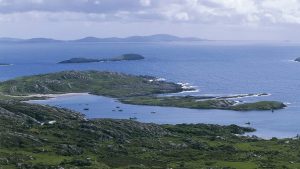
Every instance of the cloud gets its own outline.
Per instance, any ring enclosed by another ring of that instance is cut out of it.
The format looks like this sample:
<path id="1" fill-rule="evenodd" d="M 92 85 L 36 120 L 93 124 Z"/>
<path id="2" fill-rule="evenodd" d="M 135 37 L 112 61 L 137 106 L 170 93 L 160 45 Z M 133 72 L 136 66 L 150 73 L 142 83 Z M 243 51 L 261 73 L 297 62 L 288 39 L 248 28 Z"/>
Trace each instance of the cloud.
<path id="1" fill-rule="evenodd" d="M 150 6 L 151 4 L 151 0 L 140 0 L 140 4 L 143 6 Z"/>
<path id="2" fill-rule="evenodd" d="M 0 0 L 0 11 L 1 17 L 16 17 L 16 14 L 24 13 L 26 17 L 31 15 L 32 19 L 37 18 L 32 13 L 39 15 L 45 19 L 53 20 L 52 16 L 62 14 L 61 19 L 56 20 L 74 20 L 73 14 L 77 16 L 79 20 L 86 19 L 91 19 L 93 22 L 98 20 L 94 18 L 99 18 L 99 22 L 104 21 L 103 17 L 97 16 L 106 16 L 107 21 L 131 21 L 135 22 L 148 21 L 187 22 L 194 23 L 205 23 L 240 24 L 300 24 L 300 0 L 162 0 L 88 0 L 4 0 Z M 90 15 L 97 17 L 87 17 Z"/>
<path id="3" fill-rule="evenodd" d="M 37 4 L 41 4 L 45 1 L 43 0 L 29 0 L 33 3 Z"/>
<path id="4" fill-rule="evenodd" d="M 9 31 L 12 36 L 16 35 L 31 34 L 35 34 L 40 32 L 40 30 L 44 30 L 44 36 L 56 30 L 55 32 L 63 32 L 59 36 L 63 36 L 67 33 L 63 28 L 68 26 L 69 37 L 78 36 L 83 28 L 88 35 L 88 29 L 95 34 L 98 32 L 106 33 L 119 31 L 129 34 L 135 34 L 139 32 L 143 34 L 146 32 L 153 33 L 175 33 L 180 35 L 209 34 L 212 39 L 219 39 L 218 37 L 224 36 L 223 39 L 239 38 L 243 39 L 262 38 L 270 39 L 274 37 L 283 38 L 283 35 L 300 39 L 300 23 L 300 0 L 0 0 L 0 35 L 5 36 Z M 285 34 L 290 31 L 291 36 Z M 255 36 L 255 32 L 260 32 Z"/>
<path id="5" fill-rule="evenodd" d="M 107 17 L 106 14 L 96 13 L 89 13 L 69 12 L 46 12 L 34 11 L 31 11 L 27 12 L 21 12 L 23 13 L 17 12 L 9 14 L 0 14 L 0 21 L 10 22 L 14 22 L 16 23 L 21 21 L 34 22 L 43 22 L 47 21 L 54 22 L 63 22 L 68 21 L 66 22 L 73 21 L 105 21 L 106 17 Z"/>

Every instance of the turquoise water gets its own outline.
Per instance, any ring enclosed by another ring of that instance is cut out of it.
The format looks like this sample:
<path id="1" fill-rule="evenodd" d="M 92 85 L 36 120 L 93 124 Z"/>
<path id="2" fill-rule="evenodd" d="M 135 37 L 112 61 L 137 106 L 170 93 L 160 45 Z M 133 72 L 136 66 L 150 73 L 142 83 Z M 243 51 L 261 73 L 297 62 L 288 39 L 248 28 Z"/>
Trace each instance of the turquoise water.
<path id="1" fill-rule="evenodd" d="M 0 80 L 5 80 L 20 76 L 68 70 L 101 70 L 122 72 L 140 75 L 151 75 L 176 82 L 184 82 L 197 87 L 200 92 L 188 93 L 195 95 L 224 95 L 254 93 L 269 93 L 271 96 L 245 98 L 240 100 L 250 101 L 263 100 L 276 100 L 288 103 L 288 108 L 274 112 L 266 111 L 239 112 L 214 110 L 199 110 L 153 107 L 145 106 L 123 105 L 109 98 L 88 95 L 61 97 L 43 102 L 43 104 L 57 105 L 73 109 L 82 112 L 90 118 L 112 118 L 127 119 L 131 117 L 137 117 L 139 121 L 159 123 L 205 123 L 245 125 L 246 122 L 250 122 L 252 127 L 258 129 L 257 135 L 265 137 L 290 137 L 300 133 L 300 75 L 300 63 L 290 61 L 300 56 L 300 44 L 282 43 L 232 42 L 205 42 L 201 43 L 75 43 L 25 44 L 0 44 L 0 63 L 10 63 L 14 66 L 0 66 Z M 74 57 L 88 57 L 95 58 L 119 55 L 125 53 L 138 53 L 144 55 L 147 59 L 140 61 L 99 63 L 64 65 L 58 65 L 57 62 Z M 123 111 L 112 111 L 118 104 Z M 88 106 L 88 111 L 82 110 Z"/>

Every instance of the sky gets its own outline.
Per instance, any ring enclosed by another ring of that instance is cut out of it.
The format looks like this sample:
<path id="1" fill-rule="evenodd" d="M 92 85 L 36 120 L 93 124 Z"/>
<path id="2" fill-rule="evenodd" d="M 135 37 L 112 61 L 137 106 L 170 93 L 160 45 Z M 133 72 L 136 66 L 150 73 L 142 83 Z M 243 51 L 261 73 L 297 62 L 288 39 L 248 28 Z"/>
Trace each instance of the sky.
<path id="1" fill-rule="evenodd" d="M 0 0 L 0 37 L 28 38 L 39 37 L 45 37 L 59 39 L 76 39 L 88 36 L 105 37 L 125 37 L 135 35 L 170 34 L 185 37 L 196 37 L 215 40 L 283 40 L 300 41 L 300 0 Z"/>

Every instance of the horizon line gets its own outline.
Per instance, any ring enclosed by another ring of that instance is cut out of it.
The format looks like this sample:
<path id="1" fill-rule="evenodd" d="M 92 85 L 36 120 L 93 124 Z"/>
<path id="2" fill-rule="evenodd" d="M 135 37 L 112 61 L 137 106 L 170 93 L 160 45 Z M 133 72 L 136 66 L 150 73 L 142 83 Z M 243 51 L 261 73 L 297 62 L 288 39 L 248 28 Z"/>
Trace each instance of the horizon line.
<path id="1" fill-rule="evenodd" d="M 103 39 L 116 38 L 120 39 L 124 39 L 134 37 L 147 37 L 160 35 L 163 36 L 172 36 L 175 38 L 183 38 L 181 39 L 189 38 L 193 38 L 196 42 L 198 38 L 198 41 L 263 41 L 282 42 L 298 42 L 298 40 L 291 40 L 287 39 L 285 40 L 267 39 L 243 39 L 237 40 L 225 39 L 221 40 L 217 39 L 209 39 L 193 36 L 180 36 L 172 34 L 150 34 L 148 35 L 131 35 L 123 37 L 113 36 L 104 37 L 92 36 L 86 36 L 78 38 L 70 39 L 59 39 L 43 36 L 39 36 L 27 38 L 21 38 L 17 37 L 5 36 L 0 37 L 0 40 L 6 39 L 9 40 L 9 39 L 14 40 L 12 39 L 18 40 L 22 40 L 27 41 L 25 40 L 43 39 L 59 41 L 65 42 L 72 41 L 82 40 L 88 38 L 95 38 L 100 40 Z"/>

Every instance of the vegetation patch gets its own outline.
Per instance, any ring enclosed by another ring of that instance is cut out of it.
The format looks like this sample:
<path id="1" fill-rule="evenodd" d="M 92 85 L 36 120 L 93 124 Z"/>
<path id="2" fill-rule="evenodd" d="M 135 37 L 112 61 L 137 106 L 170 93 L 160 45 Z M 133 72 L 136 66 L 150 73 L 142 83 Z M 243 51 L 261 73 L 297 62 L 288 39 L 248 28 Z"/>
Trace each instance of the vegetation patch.
<path id="1" fill-rule="evenodd" d="M 21 169 L 43 168 L 57 169 L 62 168 L 69 169 L 73 168 L 92 169 L 109 169 L 113 168 L 124 169 L 132 168 L 145 169 L 155 168 L 160 169 L 172 168 L 176 169 L 223 168 L 300 168 L 299 156 L 300 138 L 288 139 L 277 139 L 265 140 L 255 137 L 241 136 L 246 132 L 256 131 L 251 128 L 240 127 L 235 125 L 223 126 L 219 125 L 197 124 L 163 125 L 149 124 L 128 120 L 121 120 L 99 119 L 87 120 L 83 115 L 69 110 L 46 106 L 28 104 L 15 101 L 0 101 L 0 168 L 11 169 Z M 56 121 L 56 123 L 47 123 L 50 121 Z"/>

